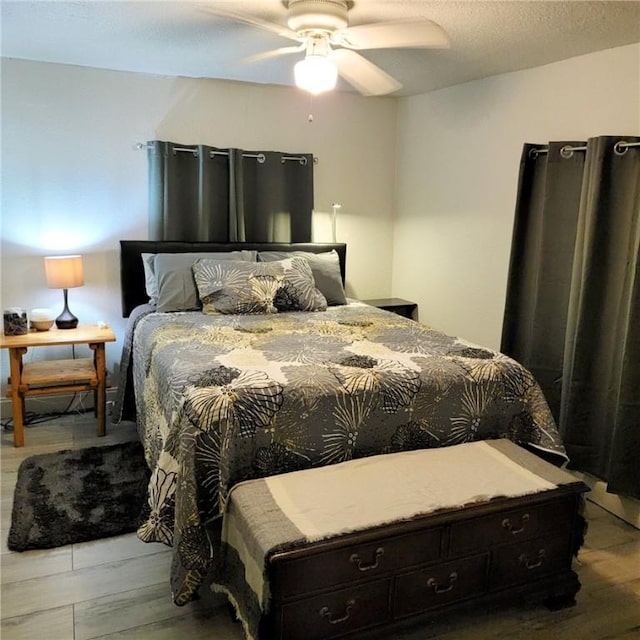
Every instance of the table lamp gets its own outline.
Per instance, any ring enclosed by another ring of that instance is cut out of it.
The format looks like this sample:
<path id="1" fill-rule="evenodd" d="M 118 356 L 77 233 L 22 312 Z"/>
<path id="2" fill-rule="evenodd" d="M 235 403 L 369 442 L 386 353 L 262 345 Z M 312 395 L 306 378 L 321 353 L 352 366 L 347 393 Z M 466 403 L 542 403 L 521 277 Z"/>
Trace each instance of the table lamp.
<path id="1" fill-rule="evenodd" d="M 62 312 L 56 319 L 56 326 L 60 329 L 73 329 L 77 327 L 78 323 L 78 318 L 71 313 L 68 307 L 68 289 L 84 285 L 82 259 L 81 255 L 69 255 L 67 256 L 61 256 L 45 257 L 45 271 L 48 288 L 54 288 L 63 289 L 64 301 L 64 308 Z"/>

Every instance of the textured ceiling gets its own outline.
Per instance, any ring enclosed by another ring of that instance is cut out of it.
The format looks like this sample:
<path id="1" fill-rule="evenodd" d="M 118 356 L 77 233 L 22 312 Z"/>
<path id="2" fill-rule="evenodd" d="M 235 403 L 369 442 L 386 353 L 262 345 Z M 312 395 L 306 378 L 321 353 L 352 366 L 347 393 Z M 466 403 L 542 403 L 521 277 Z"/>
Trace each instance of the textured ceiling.
<path id="1" fill-rule="evenodd" d="M 281 0 L 173 1 L 89 0 L 61 1 L 2 0 L 1 54 L 6 57 L 174 76 L 201 77 L 287 85 L 293 84 L 293 66 L 303 53 L 248 64 L 240 62 L 245 56 L 292 44 L 288 40 L 262 29 L 215 16 L 210 10 L 220 7 L 285 25 L 285 10 Z M 640 2 L 524 1 L 486 1 L 354 0 L 349 16 L 351 26 L 373 22 L 417 18 L 433 20 L 442 26 L 450 37 L 451 49 L 375 50 L 360 52 L 404 85 L 395 95 L 412 95 L 510 71 L 522 69 L 640 41 Z"/>

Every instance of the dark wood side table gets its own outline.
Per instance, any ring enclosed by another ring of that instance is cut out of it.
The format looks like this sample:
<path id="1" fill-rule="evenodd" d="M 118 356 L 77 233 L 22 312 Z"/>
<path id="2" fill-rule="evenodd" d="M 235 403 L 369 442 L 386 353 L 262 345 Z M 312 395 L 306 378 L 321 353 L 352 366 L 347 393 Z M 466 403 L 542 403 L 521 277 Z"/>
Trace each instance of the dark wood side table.
<path id="1" fill-rule="evenodd" d="M 378 308 L 390 311 L 407 318 L 412 319 L 414 313 L 417 308 L 417 304 L 413 302 L 398 298 L 384 298 L 382 299 L 373 299 L 361 300 L 365 303 Z"/>
<path id="2" fill-rule="evenodd" d="M 115 342 L 115 335 L 109 327 L 102 328 L 95 325 L 80 325 L 75 329 L 61 330 L 54 328 L 48 331 L 33 331 L 23 335 L 14 336 L 0 335 L 0 348 L 9 348 L 11 385 L 8 395 L 12 398 L 14 437 L 14 447 L 24 446 L 24 429 L 25 397 L 29 395 L 42 395 L 93 390 L 94 394 L 98 436 L 105 436 L 106 389 L 105 342 Z M 29 347 L 86 344 L 95 352 L 92 358 L 49 360 L 23 363 L 23 357 Z"/>

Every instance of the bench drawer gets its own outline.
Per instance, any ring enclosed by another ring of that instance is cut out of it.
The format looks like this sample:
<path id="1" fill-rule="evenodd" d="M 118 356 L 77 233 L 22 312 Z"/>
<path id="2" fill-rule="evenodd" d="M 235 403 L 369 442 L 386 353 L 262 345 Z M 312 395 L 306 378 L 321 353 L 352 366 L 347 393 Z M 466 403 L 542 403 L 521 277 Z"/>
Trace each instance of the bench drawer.
<path id="1" fill-rule="evenodd" d="M 330 587 L 343 585 L 365 579 L 372 579 L 400 569 L 438 560 L 441 554 L 442 528 L 433 528 L 388 538 L 384 538 L 359 544 L 355 544 L 289 559 L 279 562 L 274 556 L 273 569 L 274 580 L 279 587 L 275 591 L 282 599 L 286 599 Z"/>
<path id="2" fill-rule="evenodd" d="M 446 605 L 450 603 L 472 597 L 483 593 L 486 589 L 488 554 L 482 554 L 426 568 L 397 577 L 393 609 L 394 617 L 402 617 Z"/>
<path id="3" fill-rule="evenodd" d="M 575 510 L 575 502 L 572 498 L 544 504 L 534 505 L 528 508 L 499 512 L 492 515 L 454 524 L 451 528 L 450 555 L 457 555 L 494 545 L 532 539 L 546 535 L 569 531 L 573 520 L 573 514 Z"/>
<path id="4" fill-rule="evenodd" d="M 354 631 L 382 624 L 389 620 L 389 608 L 390 580 L 381 580 L 313 597 L 282 606 L 282 629 L 286 629 L 286 640 L 314 640 L 335 638 Z"/>
<path id="5" fill-rule="evenodd" d="M 570 537 L 565 535 L 548 538 L 543 538 L 523 543 L 504 546 L 494 551 L 491 564 L 490 579 L 490 589 L 494 590 L 525 583 L 535 580 L 548 574 L 570 568 L 571 561 L 570 544 Z"/>

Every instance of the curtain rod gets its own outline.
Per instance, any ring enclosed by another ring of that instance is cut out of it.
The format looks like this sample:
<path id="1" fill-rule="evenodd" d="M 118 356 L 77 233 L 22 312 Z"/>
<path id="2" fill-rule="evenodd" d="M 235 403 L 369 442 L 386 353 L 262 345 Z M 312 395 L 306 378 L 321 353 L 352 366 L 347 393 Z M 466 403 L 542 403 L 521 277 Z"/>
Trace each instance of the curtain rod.
<path id="1" fill-rule="evenodd" d="M 628 148 L 636 147 L 640 147 L 640 142 L 634 142 L 618 141 L 614 146 L 614 152 L 618 155 L 624 155 L 627 151 Z M 560 153 L 563 158 L 571 158 L 574 152 L 587 150 L 587 146 L 577 146 L 565 145 L 560 149 Z M 548 153 L 548 146 L 530 149 L 529 154 L 529 158 L 536 159 L 540 155 Z"/>
<path id="2" fill-rule="evenodd" d="M 290 161 L 297 161 L 302 165 L 306 165 L 308 161 L 306 156 L 301 156 L 283 155 L 281 158 L 281 162 Z M 173 152 L 188 152 L 197 157 L 198 154 L 198 150 L 190 147 L 173 147 Z M 243 153 L 242 156 L 249 158 L 256 158 L 259 163 L 264 163 L 266 160 L 266 156 L 262 153 L 253 154 L 249 153 Z M 227 156 L 229 155 L 228 151 L 216 150 L 211 150 L 209 153 L 211 158 L 217 155 L 222 156 Z M 134 145 L 134 149 L 137 150 L 149 149 L 151 145 L 139 142 Z M 314 164 L 318 164 L 318 158 L 314 156 L 313 160 Z"/>

